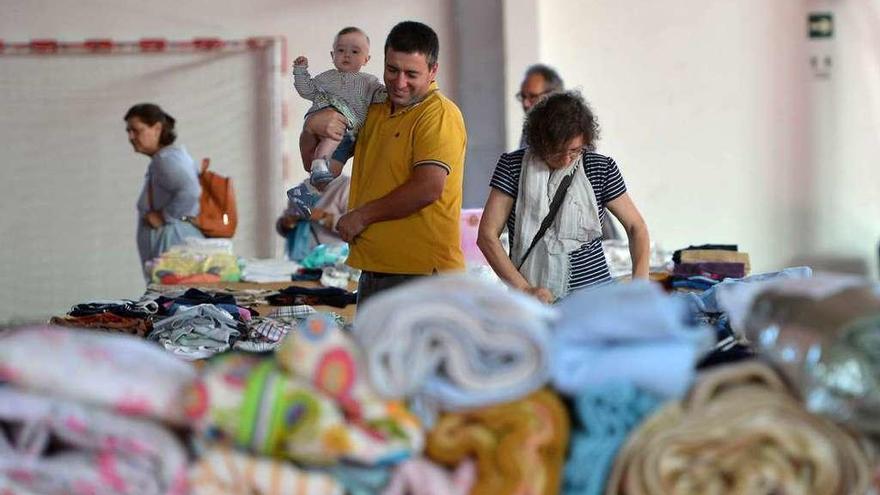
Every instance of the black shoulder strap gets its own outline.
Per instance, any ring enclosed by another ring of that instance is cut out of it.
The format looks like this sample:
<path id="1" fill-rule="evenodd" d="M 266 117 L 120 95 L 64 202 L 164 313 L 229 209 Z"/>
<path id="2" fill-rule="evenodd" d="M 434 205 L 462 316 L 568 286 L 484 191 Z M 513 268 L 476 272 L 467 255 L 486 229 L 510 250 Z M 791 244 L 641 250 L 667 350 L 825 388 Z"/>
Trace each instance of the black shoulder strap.
<path id="1" fill-rule="evenodd" d="M 549 207 L 548 215 L 543 220 L 531 244 L 525 253 L 517 268 L 518 271 L 522 266 L 534 248 L 552 224 L 562 203 L 573 178 L 574 172 L 565 176 L 558 187 Z"/>

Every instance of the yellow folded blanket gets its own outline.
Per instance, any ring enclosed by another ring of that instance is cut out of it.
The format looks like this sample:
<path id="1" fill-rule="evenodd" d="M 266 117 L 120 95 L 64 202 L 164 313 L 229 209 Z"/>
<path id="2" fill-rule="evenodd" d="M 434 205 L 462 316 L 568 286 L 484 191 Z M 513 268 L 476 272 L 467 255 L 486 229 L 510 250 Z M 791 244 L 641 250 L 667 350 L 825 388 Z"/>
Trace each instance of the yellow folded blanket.
<path id="1" fill-rule="evenodd" d="M 560 399 L 552 391 L 540 390 L 520 400 L 489 407 L 443 415 L 429 435 L 426 452 L 429 458 L 448 466 L 455 466 L 468 457 L 476 458 L 478 475 L 470 494 L 475 495 L 555 495 L 559 493 L 561 477 L 570 428 L 567 413 Z"/>

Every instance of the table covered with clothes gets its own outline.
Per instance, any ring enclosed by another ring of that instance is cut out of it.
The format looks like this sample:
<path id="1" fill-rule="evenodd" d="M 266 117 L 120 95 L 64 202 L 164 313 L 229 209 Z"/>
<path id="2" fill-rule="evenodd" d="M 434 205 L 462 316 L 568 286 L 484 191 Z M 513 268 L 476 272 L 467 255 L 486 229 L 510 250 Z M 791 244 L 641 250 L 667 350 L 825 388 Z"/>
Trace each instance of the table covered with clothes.
<path id="1" fill-rule="evenodd" d="M 880 286 L 862 278 L 815 276 L 808 267 L 717 279 L 704 274 L 745 267 L 710 266 L 695 267 L 706 286 L 675 290 L 645 280 L 610 284 L 575 292 L 554 307 L 481 278 L 458 275 L 428 277 L 374 296 L 349 319 L 331 305 L 312 306 L 296 291 L 251 294 L 259 310 L 210 286 L 179 294 L 157 289 L 145 299 L 125 303 L 101 323 L 99 301 L 59 318 L 91 317 L 91 328 L 57 323 L 0 331 L 0 493 L 221 494 L 567 494 L 876 494 L 877 436 L 880 431 Z M 177 315 L 187 313 L 238 336 L 224 350 L 196 356 L 179 350 L 190 339 L 209 349 L 211 336 L 191 335 L 182 340 Z M 176 308 L 175 314 L 151 320 L 151 326 L 124 329 L 125 319 Z M 264 313 L 263 307 L 289 310 L 290 315 Z M 692 263 L 743 263 L 700 259 Z M 251 339 L 240 335 L 258 328 Z"/>

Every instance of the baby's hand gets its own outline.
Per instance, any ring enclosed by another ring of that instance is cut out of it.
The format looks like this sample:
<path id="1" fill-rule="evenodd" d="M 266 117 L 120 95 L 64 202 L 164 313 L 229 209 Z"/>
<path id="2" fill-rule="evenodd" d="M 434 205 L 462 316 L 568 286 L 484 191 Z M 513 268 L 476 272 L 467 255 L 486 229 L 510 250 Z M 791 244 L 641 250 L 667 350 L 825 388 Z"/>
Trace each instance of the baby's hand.
<path id="1" fill-rule="evenodd" d="M 308 61 L 307 57 L 303 56 L 298 56 L 294 61 L 294 65 L 297 66 L 303 66 L 308 67 Z"/>

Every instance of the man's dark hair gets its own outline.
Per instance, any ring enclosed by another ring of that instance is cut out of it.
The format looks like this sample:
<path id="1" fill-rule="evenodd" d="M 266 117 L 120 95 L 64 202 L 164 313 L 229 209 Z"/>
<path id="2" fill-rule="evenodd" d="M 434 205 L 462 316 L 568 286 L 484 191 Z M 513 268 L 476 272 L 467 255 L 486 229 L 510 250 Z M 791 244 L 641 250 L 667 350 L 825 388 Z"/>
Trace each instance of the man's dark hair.
<path id="1" fill-rule="evenodd" d="M 417 53 L 424 54 L 429 68 L 433 67 L 437 62 L 439 55 L 439 41 L 437 35 L 432 28 L 422 23 L 414 21 L 403 21 L 394 26 L 388 36 L 384 48 L 386 54 L 389 49 L 396 51 L 410 54 Z"/>
<path id="2" fill-rule="evenodd" d="M 584 140 L 584 147 L 591 151 L 595 150 L 595 144 L 599 137 L 599 125 L 592 111 L 579 92 L 572 91 L 552 94 L 541 100 L 527 114 L 524 130 L 529 146 L 540 157 L 545 159 L 563 151 L 567 143 L 578 136 L 582 136 Z"/>
<path id="3" fill-rule="evenodd" d="M 540 75 L 544 80 L 546 85 L 545 90 L 547 93 L 560 91 L 564 90 L 564 82 L 557 72 L 552 68 L 543 64 L 535 64 L 527 68 L 524 76 L 524 80 L 533 75 Z"/>
<path id="4" fill-rule="evenodd" d="M 162 124 L 162 128 L 158 143 L 164 146 L 172 144 L 176 140 L 175 123 L 175 119 L 161 109 L 158 105 L 151 103 L 142 103 L 132 106 L 126 113 L 123 120 L 126 121 L 133 117 L 137 118 L 146 125 L 152 126 L 159 122 Z"/>

